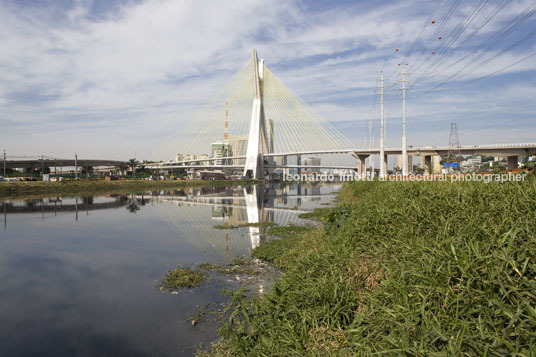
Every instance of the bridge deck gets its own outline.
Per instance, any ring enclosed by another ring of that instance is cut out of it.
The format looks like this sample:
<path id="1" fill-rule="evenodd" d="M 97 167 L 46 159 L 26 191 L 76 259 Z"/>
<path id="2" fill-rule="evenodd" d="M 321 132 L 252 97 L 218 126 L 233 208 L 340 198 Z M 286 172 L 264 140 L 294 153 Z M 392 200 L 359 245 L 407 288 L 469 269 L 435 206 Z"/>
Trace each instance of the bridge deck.
<path id="1" fill-rule="evenodd" d="M 6 168 L 12 169 L 17 168 L 30 168 L 35 167 L 35 168 L 43 166 L 46 167 L 75 167 L 75 159 L 46 159 L 42 160 L 38 159 L 32 160 L 6 160 Z M 76 163 L 78 167 L 103 167 L 107 166 L 124 168 L 129 167 L 129 163 L 124 161 L 112 160 L 86 159 L 79 159 Z M 3 168 L 3 160 L 0 160 L 0 168 Z"/>
<path id="2" fill-rule="evenodd" d="M 500 156 L 516 156 L 527 155 L 536 153 L 536 143 L 524 143 L 522 144 L 504 144 L 482 145 L 472 145 L 460 146 L 455 149 L 464 154 L 484 154 Z M 175 162 L 144 164 L 148 168 L 195 168 L 199 169 L 204 168 L 243 168 L 245 164 L 240 164 L 222 165 L 221 162 L 228 160 L 240 160 L 245 159 L 245 156 L 232 156 L 230 157 L 183 160 Z M 356 156 L 380 155 L 379 147 L 374 149 L 350 149 L 328 150 L 316 150 L 292 152 L 270 153 L 262 155 L 268 158 L 274 157 L 314 155 L 349 154 Z M 409 155 L 446 155 L 449 150 L 449 146 L 424 146 L 422 147 L 408 147 L 407 151 Z M 283 165 L 266 164 L 265 167 L 270 168 L 326 168 L 355 169 L 352 167 L 334 165 L 316 166 Z M 402 148 L 384 148 L 385 155 L 402 155 Z M 220 162 L 220 164 L 215 164 L 215 162 Z"/>

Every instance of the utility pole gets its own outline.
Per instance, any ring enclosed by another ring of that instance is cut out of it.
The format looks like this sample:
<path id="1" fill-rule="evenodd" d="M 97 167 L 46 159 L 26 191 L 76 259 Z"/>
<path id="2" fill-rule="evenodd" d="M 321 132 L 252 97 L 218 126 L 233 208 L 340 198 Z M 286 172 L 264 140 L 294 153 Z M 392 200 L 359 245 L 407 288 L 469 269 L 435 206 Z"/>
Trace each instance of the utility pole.
<path id="1" fill-rule="evenodd" d="M 403 128 L 402 141 L 402 175 L 407 177 L 408 173 L 408 164 L 407 147 L 406 124 L 406 90 L 409 89 L 405 84 L 410 81 L 406 79 L 406 66 L 404 66 L 402 70 L 402 80 L 399 81 L 402 83 L 402 124 Z"/>
<path id="2" fill-rule="evenodd" d="M 384 74 L 381 70 L 380 81 L 380 86 L 378 87 L 380 90 L 380 96 L 381 100 L 380 105 L 380 124 L 381 128 L 380 133 L 380 177 L 385 177 L 386 173 L 385 151 L 384 142 L 384 93 L 385 95 L 384 89 L 386 88 L 384 85 Z"/>
<path id="3" fill-rule="evenodd" d="M 76 181 L 78 177 L 77 175 L 77 171 L 78 167 L 77 162 L 77 153 L 75 153 L 75 179 Z"/>
<path id="4" fill-rule="evenodd" d="M 3 176 L 5 179 L 6 175 L 6 151 L 4 148 L 3 153 Z"/>
<path id="5" fill-rule="evenodd" d="M 369 149 L 372 150 L 373 146 L 373 124 L 372 115 L 370 115 L 369 118 Z M 372 152 L 370 156 L 369 155 L 370 165 L 370 169 L 371 177 L 374 177 L 374 158 L 372 154 Z"/>
<path id="6" fill-rule="evenodd" d="M 44 155 L 42 155 L 41 162 L 41 177 L 43 180 L 44 176 Z"/>

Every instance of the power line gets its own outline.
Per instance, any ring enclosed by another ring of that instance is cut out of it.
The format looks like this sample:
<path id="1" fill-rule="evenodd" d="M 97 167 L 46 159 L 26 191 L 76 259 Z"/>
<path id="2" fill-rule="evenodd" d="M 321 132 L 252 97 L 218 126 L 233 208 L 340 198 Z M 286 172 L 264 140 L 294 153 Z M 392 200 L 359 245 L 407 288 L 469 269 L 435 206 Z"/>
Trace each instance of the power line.
<path id="1" fill-rule="evenodd" d="M 474 20 L 488 1 L 489 0 L 480 0 L 475 3 L 468 16 L 464 20 L 460 21 L 457 27 L 452 34 L 448 35 L 449 40 L 442 49 L 440 49 L 434 59 L 423 72 L 423 74 L 429 73 L 430 69 L 437 65 L 437 63 L 444 59 L 452 45 L 456 42 L 466 29 Z M 433 56 L 430 53 L 429 56 Z M 417 68 L 415 71 L 419 70 Z"/>
<path id="2" fill-rule="evenodd" d="M 526 36 L 525 37 L 489 59 L 481 63 L 471 64 L 459 70 L 444 81 L 439 83 L 434 87 L 414 97 L 411 99 L 415 99 L 420 97 L 431 92 L 433 92 L 452 81 L 455 78 L 466 72 L 473 67 L 480 67 L 485 64 L 489 63 L 492 60 L 503 54 L 508 50 L 512 48 L 516 47 L 522 43 L 525 42 L 535 36 L 536 36 L 536 30 Z M 504 68 L 506 69 L 509 68 L 517 63 L 521 62 L 519 61 L 515 63 Z M 530 55 L 524 59 L 531 57 Z M 501 71 L 500 69 L 497 73 Z"/>
<path id="3" fill-rule="evenodd" d="M 496 124 L 486 126 L 477 128 L 475 129 L 463 130 L 459 132 L 465 134 L 491 128 L 496 127 L 515 122 L 520 121 L 528 120 L 532 120 L 536 119 L 536 117 L 532 116 L 529 117 L 516 119 L 498 123 Z"/>
<path id="4" fill-rule="evenodd" d="M 464 71 L 469 67 L 476 65 L 475 62 L 489 52 L 490 49 L 494 47 L 524 22 L 536 13 L 536 2 L 535 2 L 524 10 L 520 15 L 516 17 L 513 23 L 509 27 L 502 31 L 495 34 L 485 48 L 479 51 L 469 64 L 463 67 L 445 81 L 447 82 Z M 429 77 L 432 78 L 443 72 L 471 56 L 475 54 L 474 52 L 471 52 L 461 58 L 441 71 L 438 71 Z M 415 85 L 423 81 L 424 76 L 422 75 L 414 82 L 414 86 Z M 518 45 L 520 43 L 517 43 L 507 49 L 510 49 Z M 482 65 L 481 63 L 476 66 Z"/>
<path id="5" fill-rule="evenodd" d="M 512 67 L 522 62 L 531 57 L 536 56 L 536 52 L 531 54 L 523 58 L 522 59 L 502 68 L 487 75 L 473 80 L 467 82 L 457 87 L 453 87 L 456 88 L 461 87 L 466 85 L 471 84 L 484 79 L 492 76 Z"/>
<path id="6" fill-rule="evenodd" d="M 479 33 L 481 29 L 485 27 L 497 14 L 499 14 L 510 0 L 503 0 L 503 2 L 498 5 L 475 29 L 475 30 L 466 37 L 459 45 L 452 49 L 451 54 L 454 53 L 461 48 L 471 39 Z M 443 66 L 443 69 L 436 72 L 429 77 L 432 78 L 443 72 L 448 68 L 450 68 L 464 60 L 475 53 L 471 52 L 456 61 L 448 66 Z M 415 80 L 415 84 L 422 82 L 422 74 Z"/>

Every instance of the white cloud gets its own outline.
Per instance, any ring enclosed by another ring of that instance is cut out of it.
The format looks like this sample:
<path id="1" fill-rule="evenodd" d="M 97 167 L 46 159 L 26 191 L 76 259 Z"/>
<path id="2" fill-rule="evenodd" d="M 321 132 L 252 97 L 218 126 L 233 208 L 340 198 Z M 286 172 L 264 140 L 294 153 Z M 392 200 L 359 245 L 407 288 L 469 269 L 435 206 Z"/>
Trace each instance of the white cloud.
<path id="1" fill-rule="evenodd" d="M 108 14 L 93 14 L 89 3 L 79 1 L 69 9 L 51 6 L 26 7 L 7 3 L 0 5 L 0 56 L 0 118 L 4 129 L 0 131 L 0 140 L 12 151 L 34 155 L 44 151 L 67 155 L 75 145 L 88 147 L 88 155 L 104 157 L 110 154 L 129 157 L 135 145 L 147 158 L 168 134 L 179 129 L 249 58 L 252 48 L 257 48 L 269 67 L 279 78 L 329 119 L 342 122 L 367 119 L 370 100 L 380 69 L 396 73 L 398 65 L 421 28 L 428 12 L 415 13 L 417 1 L 401 1 L 382 7 L 356 5 L 308 14 L 302 4 L 278 0 L 260 2 L 240 0 L 222 2 L 198 1 L 148 0 L 114 7 Z M 525 99 L 534 94 L 534 85 L 509 86 L 508 93 L 493 91 L 479 97 L 483 104 L 470 105 L 467 95 L 481 84 L 460 89 L 457 95 L 440 92 L 431 96 L 435 100 L 416 101 L 413 108 L 419 120 L 428 121 L 424 113 L 432 111 L 455 115 L 494 111 L 499 118 L 501 112 L 512 111 L 514 116 L 524 115 L 535 107 L 518 105 L 520 96 Z M 464 80 L 486 75 L 520 59 L 535 49 L 533 42 L 463 76 Z M 473 43 L 482 35 L 489 36 L 530 4 L 529 0 L 515 1 L 477 35 Z M 416 93 L 446 79 L 458 70 L 472 63 L 470 58 L 433 77 L 434 83 L 423 82 L 411 90 Z M 465 6 L 445 25 L 444 32 L 448 34 L 469 10 Z M 506 73 L 536 70 L 535 61 L 526 61 L 510 69 Z M 464 56 L 470 48 L 445 55 L 444 64 L 453 63 Z M 419 63 L 430 55 L 420 47 L 406 62 Z M 489 4 L 472 26 L 480 22 L 497 4 Z M 395 107 L 393 94 L 386 101 Z M 355 131 L 362 131 L 362 123 L 356 123 Z M 486 55 L 490 58 L 499 48 Z M 400 46 L 400 54 L 393 51 Z"/>

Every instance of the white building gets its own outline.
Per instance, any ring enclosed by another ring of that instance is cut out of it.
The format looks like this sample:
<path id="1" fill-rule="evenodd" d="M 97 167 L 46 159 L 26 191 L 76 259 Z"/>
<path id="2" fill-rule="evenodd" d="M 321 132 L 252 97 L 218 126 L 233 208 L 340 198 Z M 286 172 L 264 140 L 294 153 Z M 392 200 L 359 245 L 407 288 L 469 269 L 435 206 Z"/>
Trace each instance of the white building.
<path id="1" fill-rule="evenodd" d="M 321 164 L 321 159 L 317 157 L 307 157 L 303 159 L 302 160 L 302 165 L 305 166 L 320 166 Z M 320 168 L 312 168 L 310 169 L 306 168 L 305 170 L 308 172 L 320 172 Z"/>

